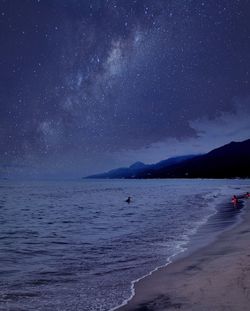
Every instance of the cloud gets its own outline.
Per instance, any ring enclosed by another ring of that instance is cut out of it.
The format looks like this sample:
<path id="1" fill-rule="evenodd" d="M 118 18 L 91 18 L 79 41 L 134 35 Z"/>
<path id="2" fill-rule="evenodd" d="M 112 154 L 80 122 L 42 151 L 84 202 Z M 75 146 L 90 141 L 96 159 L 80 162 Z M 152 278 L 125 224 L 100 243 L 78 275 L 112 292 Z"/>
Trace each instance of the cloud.
<path id="1" fill-rule="evenodd" d="M 205 118 L 205 117 L 190 121 L 190 127 L 195 131 L 196 135 L 195 137 L 187 137 L 184 139 L 169 138 L 156 143 L 151 144 L 143 148 L 127 151 L 117 153 L 115 158 L 120 159 L 120 165 L 124 164 L 129 165 L 133 162 L 139 160 L 148 163 L 155 163 L 167 158 L 182 155 L 206 153 L 215 148 L 219 147 L 232 141 L 242 141 L 250 138 L 250 97 L 247 97 L 235 100 L 233 112 L 227 112 L 221 113 L 214 119 Z"/>
<path id="2" fill-rule="evenodd" d="M 10 176 L 19 177 L 27 176 L 34 177 L 54 178 L 60 176 L 77 177 L 100 172 L 118 167 L 128 166 L 137 161 L 141 161 L 148 164 L 153 163 L 172 157 L 182 155 L 206 153 L 213 149 L 233 141 L 240 141 L 250 138 L 250 126 L 249 121 L 250 117 L 249 98 L 236 101 L 233 112 L 222 113 L 213 119 L 205 118 L 201 118 L 190 121 L 190 125 L 195 132 L 197 136 L 178 139 L 174 137 L 144 146 L 143 148 L 124 149 L 116 152 L 94 153 L 89 152 L 85 155 L 78 151 L 72 154 L 72 150 L 67 150 L 61 155 L 59 160 L 56 154 L 52 155 L 45 162 L 45 158 L 41 162 L 39 155 L 31 157 L 24 162 L 24 166 L 15 168 L 11 167 L 8 171 Z M 54 128 L 48 121 L 41 124 L 41 130 L 48 141 L 57 136 Z M 93 168 L 93 161 L 96 163 Z"/>
<path id="3" fill-rule="evenodd" d="M 250 138 L 250 98 L 246 97 L 245 99 L 237 99 L 233 108 L 233 112 L 221 112 L 217 118 L 211 120 L 203 117 L 190 122 L 190 126 L 195 130 L 198 136 L 197 141 L 205 141 L 208 146 L 215 145 L 213 144 L 219 145 L 227 142 L 236 140 L 237 141 L 246 139 Z"/>

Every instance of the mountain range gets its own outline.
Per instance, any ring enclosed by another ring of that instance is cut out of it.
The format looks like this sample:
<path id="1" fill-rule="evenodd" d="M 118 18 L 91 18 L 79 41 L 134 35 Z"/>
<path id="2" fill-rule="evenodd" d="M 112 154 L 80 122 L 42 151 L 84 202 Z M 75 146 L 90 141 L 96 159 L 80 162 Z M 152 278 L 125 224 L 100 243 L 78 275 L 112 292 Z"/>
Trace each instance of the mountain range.
<path id="1" fill-rule="evenodd" d="M 221 147 L 215 149 L 205 154 L 199 155 L 191 155 L 175 157 L 164 160 L 155 164 L 147 165 L 141 162 L 137 162 L 129 167 L 115 169 L 105 173 L 88 176 L 85 178 L 101 178 L 99 179 L 108 178 L 112 179 L 115 178 L 137 179 L 150 178 L 250 178 L 250 139 L 240 142 L 232 142 Z"/>

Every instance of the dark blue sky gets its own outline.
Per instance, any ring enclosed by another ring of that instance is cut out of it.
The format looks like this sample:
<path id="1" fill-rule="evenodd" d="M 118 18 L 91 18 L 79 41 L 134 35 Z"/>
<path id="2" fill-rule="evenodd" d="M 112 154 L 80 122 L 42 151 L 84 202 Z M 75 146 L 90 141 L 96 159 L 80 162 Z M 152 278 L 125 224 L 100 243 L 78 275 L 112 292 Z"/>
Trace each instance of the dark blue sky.
<path id="1" fill-rule="evenodd" d="M 204 152 L 233 140 L 243 140 L 250 137 L 250 87 L 249 83 L 250 61 L 250 5 L 248 0 L 189 1 L 185 0 L 168 1 L 164 0 L 24 0 L 0 0 L 0 160 L 2 173 L 13 175 L 48 176 L 79 176 L 104 170 L 139 160 L 151 163 L 175 155 Z"/>

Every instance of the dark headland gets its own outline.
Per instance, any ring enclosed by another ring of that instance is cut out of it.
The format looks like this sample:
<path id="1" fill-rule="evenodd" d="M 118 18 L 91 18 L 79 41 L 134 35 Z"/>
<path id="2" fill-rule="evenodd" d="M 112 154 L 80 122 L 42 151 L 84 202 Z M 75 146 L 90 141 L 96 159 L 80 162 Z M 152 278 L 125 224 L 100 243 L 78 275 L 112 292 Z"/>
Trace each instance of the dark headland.
<path id="1" fill-rule="evenodd" d="M 250 178 L 250 139 L 240 142 L 232 142 L 202 155 L 194 155 L 182 156 L 168 159 L 152 165 L 146 165 L 140 162 L 136 162 L 136 163 L 127 168 L 123 168 L 115 169 L 105 173 L 88 176 L 85 178 L 98 178 L 102 179 L 123 178 L 128 179 L 165 178 Z"/>

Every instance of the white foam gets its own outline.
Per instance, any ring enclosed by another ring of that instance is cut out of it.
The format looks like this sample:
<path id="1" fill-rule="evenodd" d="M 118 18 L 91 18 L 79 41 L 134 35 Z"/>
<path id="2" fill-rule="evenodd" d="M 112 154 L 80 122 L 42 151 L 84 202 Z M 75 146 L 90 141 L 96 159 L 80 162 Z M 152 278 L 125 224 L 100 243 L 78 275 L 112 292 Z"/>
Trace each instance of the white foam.
<path id="1" fill-rule="evenodd" d="M 188 248 L 181 248 L 181 247 L 180 243 L 176 248 L 180 248 L 179 252 L 176 253 L 172 255 L 167 258 L 167 262 L 164 264 L 155 268 L 155 269 L 151 271 L 147 274 L 131 282 L 131 294 L 129 298 L 124 300 L 121 304 L 115 307 L 110 309 L 109 311 L 113 311 L 117 310 L 122 307 L 126 305 L 135 295 L 135 284 L 140 281 L 151 275 L 155 272 L 162 268 L 164 268 L 173 262 L 172 259 L 178 255 L 184 252 Z M 185 242 L 182 244 L 186 244 L 189 242 Z"/>
<path id="2" fill-rule="evenodd" d="M 114 311 L 128 304 L 128 303 L 135 295 L 135 284 L 144 279 L 150 276 L 155 272 L 162 268 L 166 268 L 169 264 L 173 263 L 173 258 L 174 258 L 184 252 L 189 248 L 183 246 L 188 244 L 190 241 L 192 236 L 197 232 L 199 228 L 207 223 L 210 217 L 211 217 L 217 213 L 216 207 L 215 207 L 218 203 L 218 199 L 219 199 L 221 203 L 225 198 L 222 194 L 223 192 L 224 196 L 227 191 L 224 191 L 223 186 L 220 190 L 216 189 L 215 191 L 205 194 L 203 197 L 206 201 L 206 203 L 210 209 L 211 213 L 210 213 L 197 223 L 197 227 L 194 228 L 189 230 L 189 233 L 185 236 L 182 238 L 186 240 L 182 242 L 179 242 L 176 247 L 176 252 L 172 255 L 167 258 L 167 262 L 164 264 L 157 267 L 145 275 L 132 281 L 130 291 L 131 289 L 131 295 L 126 299 L 119 305 L 113 308 L 109 309 L 109 311 Z M 216 200 L 216 204 L 215 206 L 215 202 Z"/>

